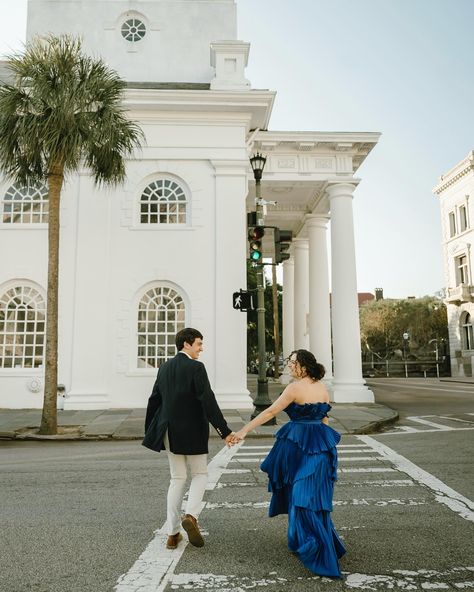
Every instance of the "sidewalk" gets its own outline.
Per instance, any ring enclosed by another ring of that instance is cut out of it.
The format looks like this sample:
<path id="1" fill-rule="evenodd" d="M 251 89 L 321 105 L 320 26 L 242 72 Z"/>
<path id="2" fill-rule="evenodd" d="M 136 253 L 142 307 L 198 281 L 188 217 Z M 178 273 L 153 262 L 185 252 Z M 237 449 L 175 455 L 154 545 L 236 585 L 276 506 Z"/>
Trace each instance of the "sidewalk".
<path id="1" fill-rule="evenodd" d="M 40 436 L 36 433 L 41 421 L 41 409 L 0 409 L 0 439 L 19 440 L 132 440 L 143 438 L 145 412 L 144 408 L 128 409 L 86 410 L 58 410 L 58 436 Z M 395 422 L 398 418 L 396 411 L 380 404 L 334 404 L 330 414 L 330 425 L 342 434 L 358 434 L 375 432 Z M 249 421 L 252 410 L 222 410 L 229 425 L 233 430 L 237 430 Z M 287 415 L 282 413 L 277 416 L 277 426 L 260 426 L 248 437 L 268 437 L 273 435 L 281 425 L 287 421 Z M 269 379 L 269 395 L 273 401 L 284 388 L 280 383 Z M 249 375 L 248 387 L 253 397 L 256 390 L 256 377 Z M 211 427 L 211 437 L 219 437 Z"/>

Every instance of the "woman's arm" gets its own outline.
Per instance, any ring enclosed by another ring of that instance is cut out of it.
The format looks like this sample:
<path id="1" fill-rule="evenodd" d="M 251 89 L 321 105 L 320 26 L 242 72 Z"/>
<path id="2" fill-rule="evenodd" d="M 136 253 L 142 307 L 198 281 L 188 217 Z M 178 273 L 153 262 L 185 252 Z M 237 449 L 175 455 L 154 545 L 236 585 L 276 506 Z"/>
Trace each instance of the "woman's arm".
<path id="1" fill-rule="evenodd" d="M 295 389 L 293 384 L 289 384 L 275 402 L 268 408 L 263 411 L 234 435 L 234 441 L 239 441 L 244 439 L 248 432 L 252 431 L 257 427 L 267 422 L 277 415 L 281 411 L 287 407 L 295 399 L 294 394 Z"/>

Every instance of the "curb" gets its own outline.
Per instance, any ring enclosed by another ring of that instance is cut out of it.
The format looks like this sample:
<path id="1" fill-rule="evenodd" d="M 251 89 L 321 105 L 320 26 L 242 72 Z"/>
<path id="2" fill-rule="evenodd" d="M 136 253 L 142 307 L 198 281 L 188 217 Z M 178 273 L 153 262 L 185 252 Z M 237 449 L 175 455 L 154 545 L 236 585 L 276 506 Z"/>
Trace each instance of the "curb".
<path id="1" fill-rule="evenodd" d="M 128 436 L 122 435 L 105 434 L 89 435 L 77 433 L 50 435 L 41 435 L 32 433 L 0 432 L 0 440 L 31 441 L 133 441 L 142 440 L 145 435 L 132 435 Z M 383 429 L 391 426 L 399 420 L 399 416 L 398 412 L 394 411 L 391 417 L 386 418 L 374 421 L 364 425 L 359 428 L 339 430 L 342 435 L 354 435 L 371 434 L 381 432 Z M 270 431 L 266 433 L 253 433 L 247 436 L 247 439 L 260 439 L 272 437 L 282 425 L 276 425 L 274 431 Z M 211 433 L 210 438 L 215 439 L 220 437 L 215 433 Z"/>
<path id="2" fill-rule="evenodd" d="M 394 414 L 392 417 L 380 420 L 375 421 L 365 425 L 360 428 L 346 432 L 346 435 L 358 435 L 379 433 L 385 428 L 391 427 L 393 425 L 399 420 L 399 416 L 398 412 L 394 412 Z"/>

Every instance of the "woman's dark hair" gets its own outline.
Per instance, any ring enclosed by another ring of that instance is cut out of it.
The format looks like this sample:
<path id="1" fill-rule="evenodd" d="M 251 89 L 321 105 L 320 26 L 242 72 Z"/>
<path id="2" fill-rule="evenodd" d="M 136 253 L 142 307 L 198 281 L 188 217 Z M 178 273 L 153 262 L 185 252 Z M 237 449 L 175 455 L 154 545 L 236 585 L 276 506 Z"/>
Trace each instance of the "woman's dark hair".
<path id="1" fill-rule="evenodd" d="M 316 358 L 309 350 L 299 349 L 292 352 L 289 356 L 296 355 L 296 360 L 299 364 L 302 369 L 314 380 L 320 380 L 324 377 L 325 373 L 325 369 L 323 365 L 317 362 Z"/>
<path id="2" fill-rule="evenodd" d="M 196 338 L 203 339 L 203 335 L 197 330 L 193 328 L 184 328 L 177 333 L 175 338 L 175 342 L 178 352 L 182 350 L 186 341 L 189 345 L 193 345 Z"/>

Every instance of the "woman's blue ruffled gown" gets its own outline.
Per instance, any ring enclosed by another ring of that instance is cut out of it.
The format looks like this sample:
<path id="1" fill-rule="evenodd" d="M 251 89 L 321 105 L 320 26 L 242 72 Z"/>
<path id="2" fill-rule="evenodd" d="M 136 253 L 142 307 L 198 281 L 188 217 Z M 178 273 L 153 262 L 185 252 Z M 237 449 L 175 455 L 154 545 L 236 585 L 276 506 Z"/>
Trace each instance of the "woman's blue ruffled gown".
<path id="1" fill-rule="evenodd" d="M 331 517 L 334 484 L 337 478 L 337 453 L 336 446 L 340 439 L 340 434 L 321 421 L 332 407 L 326 403 L 297 404 L 292 402 L 285 410 L 291 419 L 276 434 L 276 442 L 268 455 L 261 465 L 261 469 L 268 474 L 269 482 L 268 488 L 272 495 L 269 511 L 270 517 L 280 514 L 288 514 L 288 544 L 291 551 L 297 554 L 305 566 L 317 575 L 335 577 L 341 577 L 338 560 L 346 550 L 333 525 Z"/>

